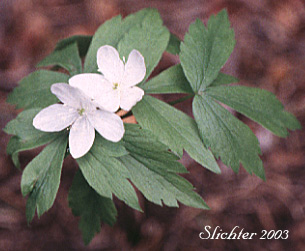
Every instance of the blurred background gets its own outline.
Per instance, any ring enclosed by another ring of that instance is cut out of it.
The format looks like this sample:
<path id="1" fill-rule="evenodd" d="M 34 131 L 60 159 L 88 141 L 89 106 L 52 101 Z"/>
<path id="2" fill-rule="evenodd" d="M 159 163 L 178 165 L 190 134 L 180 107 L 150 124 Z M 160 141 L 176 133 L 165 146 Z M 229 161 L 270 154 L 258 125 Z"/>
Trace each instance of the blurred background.
<path id="1" fill-rule="evenodd" d="M 183 205 L 178 208 L 159 207 L 149 202 L 139 193 L 139 198 L 144 214 L 135 211 L 116 199 L 119 219 L 113 228 L 102 224 L 102 229 L 87 247 L 84 246 L 78 226 L 78 219 L 73 216 L 67 202 L 67 194 L 77 167 L 76 163 L 70 158 L 65 161 L 60 188 L 54 205 L 39 221 L 36 217 L 31 225 L 27 225 L 25 215 L 25 201 L 20 192 L 21 172 L 14 167 L 10 158 L 6 155 L 5 150 L 9 137 L 1 131 L 0 144 L 0 250 L 305 250 L 305 220 L 304 216 L 305 200 L 305 142 L 304 131 L 292 132 L 287 139 L 280 139 L 239 114 L 235 114 L 250 126 L 260 140 L 267 181 L 264 182 L 241 169 L 238 175 L 221 163 L 222 175 L 213 174 L 197 164 L 185 155 L 182 161 L 190 172 L 186 177 L 210 206 L 210 212 L 187 207 Z M 224 71 L 239 78 L 241 85 L 253 86 L 272 91 L 284 104 L 287 110 L 295 114 L 304 126 L 305 118 L 305 5 L 302 0 L 168 0 L 89 0 L 0 0 L 0 124 L 2 128 L 19 113 L 12 106 L 4 102 L 8 94 L 24 76 L 35 70 L 35 64 L 51 52 L 58 40 L 76 34 L 93 34 L 100 24 L 118 14 L 124 16 L 146 7 L 157 8 L 169 30 L 182 39 L 190 23 L 199 18 L 205 22 L 211 14 L 227 8 L 230 20 L 235 31 L 237 43 L 229 62 L 224 66 Z M 223 231 L 229 231 L 237 225 L 249 232 L 257 232 L 259 236 L 262 230 L 289 230 L 289 239 L 282 240 L 200 240 L 198 235 L 206 225 L 221 227 Z M 178 62 L 178 58 L 165 53 L 161 62 L 155 71 L 155 74 Z M 20 154 L 22 168 L 36 155 L 38 151 L 28 151 Z M 176 106 L 191 115 L 191 102 L 185 102 Z M 166 100 L 176 97 L 162 96 Z"/>

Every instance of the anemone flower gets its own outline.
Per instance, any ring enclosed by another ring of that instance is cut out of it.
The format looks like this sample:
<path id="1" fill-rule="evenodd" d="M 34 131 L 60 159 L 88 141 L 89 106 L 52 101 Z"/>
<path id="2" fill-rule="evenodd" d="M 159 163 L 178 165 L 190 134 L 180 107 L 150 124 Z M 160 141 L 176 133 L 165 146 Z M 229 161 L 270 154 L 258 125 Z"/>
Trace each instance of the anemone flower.
<path id="1" fill-rule="evenodd" d="M 71 78 L 68 83 L 72 86 L 78 88 L 81 90 L 93 100 L 106 110 L 114 112 L 120 107 L 124 110 L 129 111 L 137 102 L 141 100 L 144 94 L 143 90 L 135 85 L 141 82 L 145 78 L 146 70 L 144 58 L 138 50 L 132 50 L 129 55 L 126 64 L 124 57 L 122 61 L 117 50 L 111 46 L 106 45 L 99 48 L 97 54 L 97 61 L 98 69 L 103 75 L 99 74 L 89 73 L 80 74 Z"/>
<path id="2" fill-rule="evenodd" d="M 69 134 L 69 144 L 70 152 L 73 158 L 78 158 L 84 156 L 89 151 L 93 144 L 95 136 L 95 130 L 106 139 L 110 141 L 116 142 L 120 141 L 124 134 L 124 127 L 123 122 L 119 116 L 114 113 L 100 109 L 98 105 L 89 97 L 80 90 L 65 83 L 56 83 L 51 86 L 51 92 L 64 104 L 54 104 L 43 109 L 33 118 L 33 126 L 37 129 L 47 132 L 57 132 L 71 126 Z M 79 75 L 75 75 L 74 78 L 76 81 Z"/>

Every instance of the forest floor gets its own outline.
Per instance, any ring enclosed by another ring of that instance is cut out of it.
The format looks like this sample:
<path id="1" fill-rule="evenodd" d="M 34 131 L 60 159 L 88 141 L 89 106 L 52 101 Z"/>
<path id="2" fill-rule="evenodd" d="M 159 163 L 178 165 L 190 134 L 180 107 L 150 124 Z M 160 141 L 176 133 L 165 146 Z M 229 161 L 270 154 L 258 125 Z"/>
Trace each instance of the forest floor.
<path id="1" fill-rule="evenodd" d="M 103 224 L 101 232 L 97 234 L 88 246 L 84 246 L 78 226 L 78 219 L 73 216 L 67 201 L 67 196 L 74 174 L 78 167 L 73 159 L 68 158 L 64 164 L 59 192 L 52 208 L 39 219 L 35 218 L 29 227 L 26 222 L 25 211 L 26 199 L 22 197 L 20 189 L 21 172 L 15 168 L 5 150 L 9 137 L 1 129 L 0 136 L 0 250 L 255 250 L 305 250 L 305 134 L 304 130 L 293 132 L 285 139 L 279 138 L 241 115 L 235 114 L 254 131 L 260 141 L 262 150 L 262 158 L 266 172 L 266 182 L 250 175 L 242 168 L 238 174 L 221 164 L 222 174 L 216 175 L 198 165 L 185 154 L 182 160 L 190 174 L 184 175 L 194 186 L 210 207 L 209 212 L 187 207 L 182 205 L 178 208 L 159 207 L 149 202 L 139 193 L 139 201 L 145 213 L 135 212 L 123 203 L 115 199 L 118 212 L 118 222 L 112 227 Z M 35 65 L 52 51 L 58 40 L 76 34 L 93 34 L 100 24 L 119 13 L 125 16 L 145 7 L 153 7 L 159 10 L 166 26 L 181 39 L 187 31 L 189 24 L 200 17 L 205 23 L 209 16 L 226 7 L 236 35 L 236 47 L 223 71 L 239 78 L 240 84 L 262 88 L 273 92 L 283 103 L 288 111 L 293 112 L 304 126 L 305 120 L 305 6 L 302 0 L 214 0 L 165 1 L 161 0 L 142 1 L 138 0 L 91 1 L 79 0 L 0 0 L 0 127 L 4 128 L 7 122 L 15 117 L 19 111 L 14 110 L 13 106 L 6 103 L 6 97 L 24 76 L 35 70 Z M 219 226 L 225 231 L 230 231 L 235 226 L 239 226 L 249 232 L 261 233 L 261 230 L 289 230 L 289 238 L 285 240 L 260 240 L 256 237 L 252 240 L 201 240 L 198 235 L 206 225 Z M 166 54 L 155 71 L 157 73 L 178 62 L 178 58 Z M 38 151 L 28 151 L 20 154 L 22 169 L 36 155 Z M 191 115 L 191 102 L 188 101 L 175 106 Z M 175 96 L 161 96 L 165 100 L 175 99 Z"/>

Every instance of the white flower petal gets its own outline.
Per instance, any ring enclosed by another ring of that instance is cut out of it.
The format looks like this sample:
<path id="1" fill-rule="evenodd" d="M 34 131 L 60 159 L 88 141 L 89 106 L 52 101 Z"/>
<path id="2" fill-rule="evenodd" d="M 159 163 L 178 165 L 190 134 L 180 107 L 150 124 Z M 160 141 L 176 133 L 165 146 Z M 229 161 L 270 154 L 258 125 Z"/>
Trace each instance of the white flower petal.
<path id="1" fill-rule="evenodd" d="M 70 152 L 73 158 L 79 158 L 83 156 L 89 151 L 93 144 L 95 136 L 95 132 L 94 128 L 90 123 L 86 117 L 87 116 L 80 116 L 75 122 L 72 126 L 70 131 L 69 138 L 69 144 Z"/>
<path id="2" fill-rule="evenodd" d="M 120 107 L 124 110 L 129 111 L 135 104 L 141 100 L 144 94 L 144 92 L 141 88 L 134 86 L 132 87 L 122 89 L 121 94 Z"/>
<path id="3" fill-rule="evenodd" d="M 108 45 L 107 45 L 100 47 L 97 52 L 97 61 L 98 69 L 105 77 L 109 82 L 114 83 L 120 83 L 124 73 L 124 65 L 121 59 L 120 59 L 118 51 L 113 47 Z"/>
<path id="4" fill-rule="evenodd" d="M 88 115 L 88 118 L 90 122 L 98 132 L 101 135 L 106 139 L 110 141 L 117 142 L 121 140 L 125 132 L 123 122 L 119 116 L 113 113 L 105 111 L 99 110 L 97 110 L 93 113 Z"/>
<path id="5" fill-rule="evenodd" d="M 136 50 L 132 50 L 129 55 L 128 58 L 127 62 L 125 66 L 125 70 L 124 75 L 122 81 L 122 85 L 125 87 L 129 86 L 133 86 L 141 82 L 144 78 L 146 73 L 146 69 L 145 65 L 144 58 L 139 51 Z"/>
<path id="6" fill-rule="evenodd" d="M 96 99 L 95 102 L 98 106 L 100 108 L 103 110 L 109 111 L 111 112 L 115 112 L 119 109 L 120 103 L 120 90 L 111 88 L 111 90 L 100 95 L 99 98 Z"/>
<path id="7" fill-rule="evenodd" d="M 80 74 L 76 75 L 69 79 L 69 84 L 74 87 L 78 88 L 82 91 L 95 102 L 97 106 L 104 110 L 110 111 L 114 112 L 118 110 L 119 106 L 119 94 L 118 90 L 113 89 L 114 85 L 111 83 L 100 74 L 83 73 L 85 74 Z"/>
<path id="8" fill-rule="evenodd" d="M 77 88 L 63 83 L 56 83 L 51 86 L 51 92 L 57 96 L 60 100 L 60 101 L 69 106 L 79 110 L 83 108 L 87 111 L 92 111 L 96 109 L 96 104 L 95 104 L 91 101 L 90 97 L 85 94 L 84 92 Z"/>
<path id="9" fill-rule="evenodd" d="M 47 132 L 55 132 L 60 131 L 72 124 L 79 116 L 79 115 L 76 109 L 60 104 L 55 104 L 41 110 L 34 118 L 33 121 L 33 126 L 37 129 Z"/>
<path id="10" fill-rule="evenodd" d="M 77 109 L 80 108 L 81 108 L 81 104 L 80 100 L 83 99 L 83 95 L 84 95 L 81 91 L 65 83 L 56 83 L 51 86 L 51 91 L 54 95 L 58 96 L 57 97 L 61 102 Z"/>
<path id="11" fill-rule="evenodd" d="M 84 74 L 80 74 L 76 75 L 69 79 L 69 83 L 70 85 L 79 89 L 92 99 L 95 99 L 101 95 L 105 92 L 107 92 L 112 89 L 113 84 L 112 84 L 105 79 L 101 74 L 85 73 Z"/>

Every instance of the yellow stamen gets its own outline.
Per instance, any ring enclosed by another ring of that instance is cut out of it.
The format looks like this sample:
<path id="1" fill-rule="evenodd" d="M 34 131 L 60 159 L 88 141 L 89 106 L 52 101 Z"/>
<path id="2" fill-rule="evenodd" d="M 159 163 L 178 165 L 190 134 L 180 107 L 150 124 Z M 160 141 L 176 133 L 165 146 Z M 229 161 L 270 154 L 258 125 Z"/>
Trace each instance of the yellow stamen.
<path id="1" fill-rule="evenodd" d="M 83 108 L 79 110 L 78 111 L 79 115 L 82 116 L 85 111 L 85 109 Z"/>
<path id="2" fill-rule="evenodd" d="M 113 83 L 113 90 L 116 90 L 117 89 L 119 84 L 117 83 Z"/>

